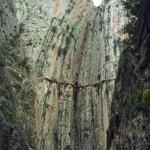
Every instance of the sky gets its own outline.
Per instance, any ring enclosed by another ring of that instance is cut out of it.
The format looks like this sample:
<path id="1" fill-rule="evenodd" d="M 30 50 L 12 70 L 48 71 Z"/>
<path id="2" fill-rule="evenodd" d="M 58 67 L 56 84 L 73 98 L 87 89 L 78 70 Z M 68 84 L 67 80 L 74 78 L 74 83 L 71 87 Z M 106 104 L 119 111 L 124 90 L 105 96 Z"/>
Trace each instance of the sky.
<path id="1" fill-rule="evenodd" d="M 93 0 L 93 3 L 97 8 L 100 4 L 101 6 L 101 4 L 103 0 Z"/>

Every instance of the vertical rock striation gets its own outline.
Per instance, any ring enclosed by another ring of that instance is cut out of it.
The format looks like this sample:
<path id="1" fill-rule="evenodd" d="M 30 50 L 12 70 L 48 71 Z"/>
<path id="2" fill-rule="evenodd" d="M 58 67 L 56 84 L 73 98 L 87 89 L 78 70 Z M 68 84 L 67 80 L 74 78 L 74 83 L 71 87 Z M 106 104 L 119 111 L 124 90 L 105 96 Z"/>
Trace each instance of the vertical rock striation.
<path id="1" fill-rule="evenodd" d="M 21 149 L 22 144 L 25 150 L 29 149 L 50 150 L 104 150 L 109 149 L 113 150 L 122 149 L 137 149 L 141 150 L 144 147 L 149 148 L 148 142 L 149 138 L 147 135 L 149 127 L 148 118 L 149 110 L 146 106 L 149 102 L 147 99 L 149 92 L 149 69 L 148 71 L 149 63 L 149 42 L 149 2 L 146 0 L 141 1 L 139 21 L 137 21 L 139 1 L 111 0 L 103 0 L 102 4 L 97 8 L 93 6 L 92 1 L 88 0 L 41 0 L 0 0 L 0 49 L 4 43 L 17 51 L 7 59 L 8 63 L 0 61 L 0 63 L 12 67 L 13 73 L 11 74 L 13 78 L 9 79 L 10 90 L 16 90 L 12 94 L 23 104 L 15 106 L 14 112 L 21 108 L 22 113 L 24 106 L 28 113 L 23 113 L 19 116 L 21 130 L 14 130 L 22 135 L 21 143 L 18 139 L 19 146 L 13 149 Z M 2 81 L 4 72 L 0 73 L 0 83 L 4 84 Z M 36 131 L 36 138 L 34 138 L 33 127 Z M 19 124 L 17 121 L 11 124 Z M 136 132 L 141 131 L 142 135 Z M 138 24 L 138 29 L 134 28 Z M 12 86 L 11 81 L 15 81 Z M 24 122 L 20 118 L 25 118 Z M 36 139 L 36 149 L 34 141 Z M 0 144 L 5 143 L 0 140 Z M 115 79 L 117 84 L 114 85 Z M 7 148 L 3 147 L 3 149 L 11 149 Z M 121 57 L 118 65 L 120 55 Z M 142 103 L 140 106 L 140 99 Z M 117 71 L 119 65 L 119 70 Z"/>
<path id="2" fill-rule="evenodd" d="M 125 10 L 120 0 L 104 1 L 100 7 L 96 8 L 93 5 L 91 1 L 86 0 L 78 1 L 66 0 L 62 2 L 58 1 L 41 1 L 37 0 L 32 1 L 26 0 L 24 1 L 16 0 L 17 11 L 17 15 L 22 28 L 22 45 L 26 55 L 30 60 L 37 73 L 37 77 L 35 77 L 37 81 L 37 87 L 38 99 L 35 103 L 36 113 L 36 125 L 38 141 L 38 148 L 42 150 L 56 150 L 83 149 L 85 150 L 106 149 L 107 130 L 109 123 L 110 108 L 116 74 L 118 60 L 122 47 L 121 41 L 125 39 L 124 27 L 126 20 Z"/>

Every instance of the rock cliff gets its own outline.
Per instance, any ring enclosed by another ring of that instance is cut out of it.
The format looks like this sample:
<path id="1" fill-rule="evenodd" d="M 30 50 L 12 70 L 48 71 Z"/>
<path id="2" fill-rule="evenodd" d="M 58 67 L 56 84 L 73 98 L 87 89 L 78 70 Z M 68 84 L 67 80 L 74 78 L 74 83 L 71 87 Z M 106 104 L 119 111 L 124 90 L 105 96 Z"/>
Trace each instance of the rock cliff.
<path id="1" fill-rule="evenodd" d="M 3 150 L 25 150 L 35 148 L 34 137 L 34 125 L 33 127 L 34 121 L 34 104 L 35 94 L 33 86 L 33 81 L 30 77 L 30 68 L 25 58 L 19 51 L 19 43 L 20 30 L 16 15 L 17 10 L 16 10 L 14 2 L 2 0 L 0 3 L 0 129 L 1 127 L 0 134 L 0 149 Z"/>
<path id="2" fill-rule="evenodd" d="M 36 125 L 39 149 L 84 149 L 88 150 L 95 149 L 106 149 L 106 136 L 108 125 L 108 119 L 115 79 L 118 59 L 121 51 L 121 41 L 127 37 L 124 32 L 125 18 L 126 18 L 124 8 L 120 1 L 115 1 L 103 2 L 101 6 L 97 8 L 93 6 L 92 1 L 83 0 L 73 1 L 63 1 L 63 4 L 59 1 L 21 1 L 16 1 L 16 3 L 18 12 L 17 13 L 18 18 L 23 30 L 21 35 L 23 47 L 26 55 L 36 70 L 37 74 L 36 78 L 37 82 L 37 87 L 38 99 L 35 103 L 36 111 Z"/>
<path id="3" fill-rule="evenodd" d="M 125 27 L 130 37 L 125 42 L 124 46 L 124 50 L 120 58 L 118 71 L 116 80 L 115 89 L 112 105 L 112 116 L 110 120 L 110 126 L 108 132 L 108 149 L 117 149 L 144 150 L 150 150 L 150 131 L 149 133 L 150 125 L 150 117 L 149 119 L 150 111 L 150 107 L 149 109 L 150 103 L 150 76 L 149 72 L 150 56 L 149 47 L 150 49 L 149 40 L 149 31 L 150 27 L 149 24 L 150 6 L 150 2 L 146 0 L 142 0 L 138 1 L 126 2 L 125 4 L 128 9 L 129 21 L 128 25 Z M 132 5 L 128 4 L 132 3 Z"/>
<path id="4" fill-rule="evenodd" d="M 126 149 L 141 149 L 145 143 L 145 139 L 149 139 L 148 130 L 148 109 L 146 106 L 149 101 L 149 85 L 147 85 L 149 80 L 149 54 L 148 50 L 149 32 L 149 2 L 143 0 L 140 6 L 139 1 L 111 0 L 104 0 L 99 7 L 95 7 L 91 0 L 65 0 L 61 1 L 57 0 L 0 0 L 0 35 L 0 47 L 2 52 L 9 46 L 10 57 L 6 54 L 3 55 L 4 61 L 0 63 L 2 67 L 7 66 L 13 71 L 10 74 L 12 78 L 7 79 L 8 89 L 8 93 L 11 93 L 10 97 L 15 97 L 20 102 L 17 104 L 11 100 L 9 101 L 17 106 L 12 105 L 13 109 L 1 110 L 2 114 L 6 112 L 13 112 L 20 114 L 19 119 L 14 118 L 14 122 L 5 120 L 14 127 L 17 123 L 21 129 L 16 128 L 15 132 L 22 135 L 24 139 L 16 140 L 11 131 L 9 132 L 11 139 L 6 137 L 7 141 L 12 145 L 11 140 L 15 141 L 13 148 L 2 146 L 2 149 L 22 149 L 19 147 L 15 147 L 18 144 L 25 149 L 54 150 L 100 150 L 113 149 L 111 150 Z M 1 68 L 0 81 L 3 88 L 7 85 L 4 79 L 8 75 Z M 4 132 L 0 133 L 1 143 L 5 146 L 7 145 L 3 136 L 5 131 L 5 124 L 0 124 Z M 137 134 L 139 129 L 143 135 Z M 16 50 L 12 55 L 12 49 Z M 6 107 L 2 102 L 2 108 Z M 8 125 L 7 129 L 12 129 Z M 146 93 L 147 98 L 143 96 Z M 24 107 L 28 112 L 23 110 Z M 23 111 L 22 115 L 19 110 Z M 6 119 L 2 118 L 2 122 Z M 146 124 L 147 126 L 143 129 Z"/>

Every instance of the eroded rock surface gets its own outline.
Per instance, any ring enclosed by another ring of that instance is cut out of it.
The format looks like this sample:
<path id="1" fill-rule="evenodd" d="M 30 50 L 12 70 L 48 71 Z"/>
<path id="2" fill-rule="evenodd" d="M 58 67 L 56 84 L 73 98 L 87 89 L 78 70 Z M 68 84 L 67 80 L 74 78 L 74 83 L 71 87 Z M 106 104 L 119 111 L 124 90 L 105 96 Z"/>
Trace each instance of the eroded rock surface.
<path id="1" fill-rule="evenodd" d="M 120 1 L 114 0 L 108 2 L 104 1 L 100 7 L 96 8 L 93 6 L 92 2 L 87 0 L 67 1 L 43 1 L 21 1 L 16 1 L 18 18 L 23 27 L 22 38 L 23 46 L 26 54 L 29 58 L 37 72 L 37 84 L 38 100 L 36 104 L 37 113 L 36 114 L 37 135 L 39 139 L 39 149 L 47 150 L 49 149 L 54 150 L 59 149 L 63 150 L 76 149 L 83 149 L 87 150 L 98 149 L 106 149 L 106 136 L 109 118 L 109 113 L 114 86 L 114 81 L 116 76 L 117 64 L 122 45 L 120 42 L 126 38 L 126 34 L 124 32 L 125 18 L 125 11 Z"/>
<path id="2" fill-rule="evenodd" d="M 23 55 L 19 51 L 19 40 L 20 30 L 16 14 L 17 9 L 16 9 L 14 1 L 6 0 L 0 0 L 0 150 L 27 150 L 36 148 L 34 141 L 34 119 L 33 115 L 34 111 L 34 104 L 35 94 L 31 78 L 30 79 L 29 67 L 26 62 Z"/>
<path id="3" fill-rule="evenodd" d="M 150 22 L 149 18 L 150 12 L 150 2 L 146 0 L 142 0 L 140 1 L 132 1 L 130 6 L 128 2 L 125 4 L 128 8 L 129 16 L 129 23 L 126 29 L 129 34 L 129 39 L 126 41 L 124 51 L 121 56 L 119 63 L 119 67 L 117 77 L 115 89 L 112 105 L 112 116 L 110 120 L 110 126 L 108 132 L 108 150 L 126 149 L 129 150 L 150 150 L 150 117 L 149 119 L 150 111 L 150 52 L 150 35 L 149 37 L 150 29 Z"/>
<path id="4" fill-rule="evenodd" d="M 132 95 L 133 88 L 131 84 L 135 86 L 134 81 L 139 73 L 134 74 L 132 70 L 131 60 L 137 62 L 128 51 L 128 45 L 132 50 L 134 46 L 131 35 L 126 28 L 128 25 L 132 25 L 129 29 L 134 29 L 132 22 L 136 21 L 138 16 L 132 15 L 125 5 L 123 0 L 103 0 L 102 4 L 98 7 L 94 7 L 92 1 L 88 0 L 33 0 L 10 0 L 8 1 L 0 0 L 0 24 L 1 28 L 0 43 L 9 42 L 13 48 L 14 46 L 20 54 L 20 58 L 24 60 L 28 60 L 28 66 L 30 63 L 30 73 L 27 73 L 29 78 L 22 79 L 19 83 L 22 87 L 24 97 L 30 90 L 32 94 L 32 86 L 34 86 L 35 95 L 31 95 L 25 100 L 34 100 L 34 108 L 33 101 L 30 110 L 34 110 L 35 123 L 30 119 L 32 126 L 36 131 L 35 138 L 37 149 L 42 150 L 105 150 L 107 148 L 117 150 L 116 142 L 118 136 L 117 131 L 121 131 L 120 138 L 120 145 L 124 146 L 126 143 L 121 128 L 130 129 L 122 122 L 119 128 L 120 118 L 128 118 L 123 114 L 130 108 L 128 104 L 125 111 L 122 106 L 124 103 L 121 98 L 127 96 L 125 100 Z M 143 43 L 147 43 L 148 37 L 145 31 L 147 28 L 144 21 L 138 32 L 144 32 L 142 35 Z M 112 108 L 111 107 L 112 99 L 114 91 L 114 87 L 120 54 L 121 54 L 120 62 Z M 144 50 L 148 48 L 143 44 L 143 49 L 139 56 L 146 57 L 149 53 Z M 140 64 L 135 67 L 135 72 L 144 66 Z M 27 144 L 26 149 L 35 148 Z M 109 118 L 114 115 L 115 118 L 111 117 L 110 126 L 109 125 Z M 142 37 L 139 33 L 138 40 L 140 41 Z M 144 58 L 140 62 L 147 61 L 149 60 Z M 142 120 L 140 116 L 134 120 Z M 115 115 L 117 109 L 119 116 Z M 118 92 L 122 97 L 118 98 Z M 138 45 L 138 50 L 142 47 Z M 127 145 L 127 149 L 132 149 Z M 30 137 L 31 144 L 33 139 Z M 128 71 L 126 77 L 126 69 Z M 129 95 L 125 95 L 127 91 Z M 146 14 L 143 11 L 143 16 Z M 123 149 L 125 147 L 118 147 Z M 11 64 L 15 64 L 13 61 Z M 29 120 L 25 120 L 27 123 Z"/>

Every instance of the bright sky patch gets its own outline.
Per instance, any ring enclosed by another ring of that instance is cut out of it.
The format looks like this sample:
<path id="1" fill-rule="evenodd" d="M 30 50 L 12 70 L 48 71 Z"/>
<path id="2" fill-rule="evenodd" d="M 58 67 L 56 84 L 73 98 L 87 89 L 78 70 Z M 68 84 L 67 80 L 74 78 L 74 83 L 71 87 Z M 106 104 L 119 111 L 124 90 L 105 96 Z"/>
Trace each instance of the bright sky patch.
<path id="1" fill-rule="evenodd" d="M 103 0 L 93 0 L 93 2 L 94 6 L 98 7 L 100 4 L 101 6 L 101 4 Z"/>

